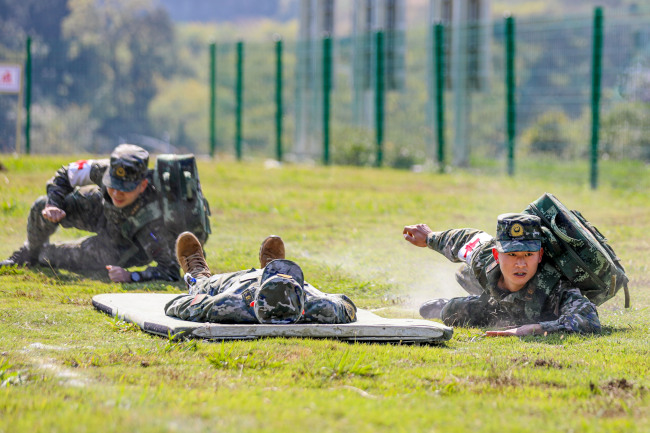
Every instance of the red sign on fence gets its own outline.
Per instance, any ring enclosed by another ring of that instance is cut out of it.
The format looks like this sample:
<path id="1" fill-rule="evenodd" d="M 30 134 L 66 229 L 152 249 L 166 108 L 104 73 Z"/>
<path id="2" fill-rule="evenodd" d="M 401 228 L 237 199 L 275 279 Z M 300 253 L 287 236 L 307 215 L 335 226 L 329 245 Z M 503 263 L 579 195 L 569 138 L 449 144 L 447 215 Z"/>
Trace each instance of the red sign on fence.
<path id="1" fill-rule="evenodd" d="M 0 93 L 19 93 L 21 88 L 21 66 L 14 64 L 0 64 Z"/>

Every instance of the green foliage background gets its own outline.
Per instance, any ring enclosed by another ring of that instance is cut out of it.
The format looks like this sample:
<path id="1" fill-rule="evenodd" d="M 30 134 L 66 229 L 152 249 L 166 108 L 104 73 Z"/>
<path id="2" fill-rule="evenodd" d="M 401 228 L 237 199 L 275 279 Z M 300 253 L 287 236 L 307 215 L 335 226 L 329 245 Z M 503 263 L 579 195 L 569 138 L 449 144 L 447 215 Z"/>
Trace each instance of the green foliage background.
<path id="1" fill-rule="evenodd" d="M 0 19 L 0 60 L 23 62 L 26 36 L 33 38 L 32 150 L 36 153 L 107 152 L 121 141 L 146 142 L 156 151 L 166 151 L 168 143 L 181 151 L 208 154 L 209 43 L 217 42 L 217 152 L 234 154 L 235 61 L 234 42 L 240 37 L 246 42 L 244 69 L 244 156 L 253 158 L 274 156 L 274 37 L 284 37 L 284 146 L 289 155 L 295 147 L 295 125 L 298 114 L 318 117 L 320 96 L 316 93 L 310 103 L 298 103 L 296 83 L 305 79 L 319 89 L 320 75 L 296 76 L 298 21 L 277 22 L 263 19 L 238 23 L 173 23 L 167 13 L 150 0 L 126 1 L 56 0 L 46 5 L 35 0 L 1 0 L 0 5 L 8 13 Z M 548 156 L 584 160 L 589 152 L 591 128 L 590 95 L 593 3 L 588 2 L 500 1 L 492 4 L 495 18 L 509 10 L 517 18 L 517 159 L 534 158 L 544 153 Z M 646 6 L 612 1 L 603 3 L 605 14 L 601 146 L 604 158 L 648 160 L 647 121 L 649 103 L 650 36 L 646 30 L 650 12 Z M 402 90 L 386 94 L 386 164 L 402 167 L 434 161 L 433 119 L 428 87 L 428 61 L 430 30 L 416 15 L 426 15 L 426 2 L 409 4 L 407 20 L 410 24 L 405 36 L 406 79 Z M 360 120 L 353 96 L 353 39 L 339 36 L 334 43 L 335 68 L 332 101 L 332 160 L 339 164 L 372 165 L 374 161 L 372 113 Z M 503 20 L 496 18 L 487 26 L 491 41 L 487 87 L 470 96 L 468 132 L 470 150 L 476 158 L 503 159 L 505 138 L 504 41 Z M 0 150 L 14 150 L 15 96 L 0 97 Z M 447 91 L 446 106 L 448 156 L 453 142 L 453 94 Z M 315 144 L 307 156 L 317 161 L 321 159 L 319 126 L 308 132 Z M 549 139 L 562 147 L 562 151 L 547 150 Z M 543 137 L 540 129 L 554 129 L 554 137 Z M 312 49 L 318 58 L 318 42 Z"/>

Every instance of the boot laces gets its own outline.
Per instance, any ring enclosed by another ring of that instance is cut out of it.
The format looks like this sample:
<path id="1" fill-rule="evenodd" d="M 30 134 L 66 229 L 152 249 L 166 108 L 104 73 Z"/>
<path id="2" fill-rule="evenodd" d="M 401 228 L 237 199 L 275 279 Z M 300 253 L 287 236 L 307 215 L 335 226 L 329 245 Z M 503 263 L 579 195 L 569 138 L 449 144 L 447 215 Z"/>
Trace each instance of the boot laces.
<path id="1" fill-rule="evenodd" d="M 206 272 L 210 273 L 207 265 L 203 256 L 201 252 L 196 253 L 192 254 L 185 257 L 186 266 L 189 272 L 194 275 L 196 273 L 197 275 Z"/>

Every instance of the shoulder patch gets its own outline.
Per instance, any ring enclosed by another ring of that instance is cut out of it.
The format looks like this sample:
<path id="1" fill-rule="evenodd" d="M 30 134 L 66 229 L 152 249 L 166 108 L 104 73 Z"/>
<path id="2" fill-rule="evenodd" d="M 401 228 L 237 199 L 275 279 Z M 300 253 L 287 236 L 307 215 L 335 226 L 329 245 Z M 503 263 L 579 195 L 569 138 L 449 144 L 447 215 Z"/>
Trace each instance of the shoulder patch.
<path id="1" fill-rule="evenodd" d="M 356 312 L 354 306 L 347 302 L 344 302 L 343 305 L 350 322 L 352 322 L 356 321 Z"/>
<path id="2" fill-rule="evenodd" d="M 72 187 L 88 185 L 92 183 L 90 178 L 91 168 L 94 161 L 92 160 L 79 160 L 69 164 L 68 169 L 68 178 L 70 183 Z"/>
<path id="3" fill-rule="evenodd" d="M 242 299 L 248 304 L 250 304 L 254 299 L 254 292 L 249 287 L 242 292 Z"/>
<path id="4" fill-rule="evenodd" d="M 470 263 L 472 255 L 480 245 L 492 240 L 492 236 L 484 232 L 480 232 L 473 236 L 470 241 L 463 245 L 458 252 L 457 256 L 462 262 Z"/>

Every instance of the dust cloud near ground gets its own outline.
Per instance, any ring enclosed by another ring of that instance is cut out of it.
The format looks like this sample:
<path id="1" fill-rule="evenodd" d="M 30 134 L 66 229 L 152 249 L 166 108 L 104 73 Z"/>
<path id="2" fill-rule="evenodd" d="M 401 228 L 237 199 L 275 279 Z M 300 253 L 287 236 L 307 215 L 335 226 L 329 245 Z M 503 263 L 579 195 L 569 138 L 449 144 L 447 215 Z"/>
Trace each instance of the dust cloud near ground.
<path id="1" fill-rule="evenodd" d="M 416 247 L 408 243 L 399 234 L 391 239 L 374 237 L 362 242 L 350 242 L 343 246 L 334 246 L 331 250 L 315 252 L 296 248 L 299 246 L 288 245 L 288 249 L 294 250 L 299 256 L 315 260 L 329 267 L 343 272 L 351 277 L 363 282 L 371 280 L 380 281 L 393 288 L 391 292 L 395 295 L 397 302 L 402 308 L 416 312 L 424 301 L 435 298 L 449 298 L 468 295 L 455 280 L 455 272 L 463 264 L 450 262 L 440 254 L 430 249 Z"/>

